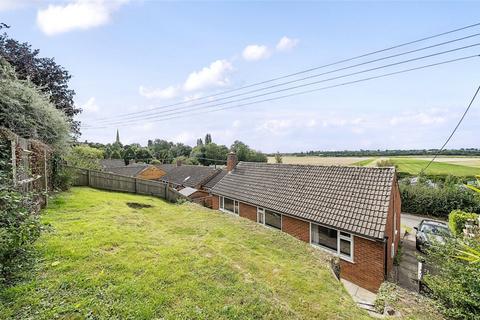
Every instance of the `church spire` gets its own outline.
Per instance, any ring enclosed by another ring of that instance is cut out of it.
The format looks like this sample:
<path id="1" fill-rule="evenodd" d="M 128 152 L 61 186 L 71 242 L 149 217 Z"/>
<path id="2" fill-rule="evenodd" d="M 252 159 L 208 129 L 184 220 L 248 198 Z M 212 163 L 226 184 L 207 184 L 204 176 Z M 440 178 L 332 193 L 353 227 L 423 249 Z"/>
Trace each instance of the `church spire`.
<path id="1" fill-rule="evenodd" d="M 119 132 L 118 128 L 117 130 L 116 135 L 116 143 L 120 143 Z"/>

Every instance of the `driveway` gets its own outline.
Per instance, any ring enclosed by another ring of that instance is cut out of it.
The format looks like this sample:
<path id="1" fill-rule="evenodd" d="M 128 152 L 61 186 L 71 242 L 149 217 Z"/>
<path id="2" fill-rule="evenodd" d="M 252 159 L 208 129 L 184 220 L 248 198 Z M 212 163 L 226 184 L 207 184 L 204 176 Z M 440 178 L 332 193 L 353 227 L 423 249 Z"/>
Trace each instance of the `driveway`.
<path id="1" fill-rule="evenodd" d="M 415 232 L 414 227 L 418 226 L 423 219 L 435 220 L 433 218 L 419 215 L 414 215 L 405 213 L 401 213 L 401 237 L 403 254 L 399 265 L 397 269 L 396 279 L 399 285 L 404 288 L 413 291 L 418 291 L 418 270 L 417 255 L 421 255 L 421 253 L 415 249 Z"/>

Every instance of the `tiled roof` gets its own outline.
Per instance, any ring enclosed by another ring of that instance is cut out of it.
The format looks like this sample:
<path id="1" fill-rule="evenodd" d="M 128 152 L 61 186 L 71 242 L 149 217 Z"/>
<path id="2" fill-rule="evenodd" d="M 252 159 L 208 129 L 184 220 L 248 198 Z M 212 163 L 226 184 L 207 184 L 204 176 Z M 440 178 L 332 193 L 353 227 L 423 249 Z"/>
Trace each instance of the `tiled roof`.
<path id="1" fill-rule="evenodd" d="M 384 234 L 391 192 L 394 181 L 395 168 L 351 167 L 303 165 L 273 164 L 240 162 L 232 172 L 224 176 L 212 189 L 212 193 L 229 197 L 255 205 L 329 226 L 356 234 L 372 238 L 382 239 Z"/>
<path id="2" fill-rule="evenodd" d="M 174 164 L 155 164 L 156 167 L 162 170 L 166 173 L 170 171 L 177 166 Z"/>
<path id="3" fill-rule="evenodd" d="M 179 185 L 191 187 L 194 187 L 198 185 L 201 185 L 212 178 L 212 177 L 220 172 L 220 169 L 216 169 L 211 167 L 196 165 L 180 165 L 182 166 L 177 166 L 168 172 L 160 180 L 171 183 L 175 185 Z"/>
<path id="4" fill-rule="evenodd" d="M 100 162 L 101 165 L 103 169 L 107 169 L 112 168 L 121 167 L 125 166 L 125 161 L 122 159 L 102 159 Z"/>
<path id="5" fill-rule="evenodd" d="M 137 176 L 140 173 L 149 166 L 148 164 L 140 163 L 134 163 L 136 164 L 131 164 L 127 166 L 119 167 L 114 167 L 105 169 L 106 172 L 109 172 L 121 175 L 133 177 Z"/>
<path id="6" fill-rule="evenodd" d="M 227 171 L 226 169 L 222 169 L 220 172 L 207 182 L 206 182 L 204 186 L 206 189 L 210 189 L 214 187 L 227 173 Z"/>

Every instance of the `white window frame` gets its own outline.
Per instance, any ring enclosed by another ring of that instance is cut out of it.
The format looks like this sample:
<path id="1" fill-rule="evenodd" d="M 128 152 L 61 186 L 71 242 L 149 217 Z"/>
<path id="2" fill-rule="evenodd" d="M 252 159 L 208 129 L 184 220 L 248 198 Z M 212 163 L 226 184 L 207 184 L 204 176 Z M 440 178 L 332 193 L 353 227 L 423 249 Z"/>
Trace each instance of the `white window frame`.
<path id="1" fill-rule="evenodd" d="M 220 199 L 220 211 L 238 216 L 239 216 L 239 201 L 231 198 L 221 196 Z M 232 200 L 234 203 L 234 210 L 233 212 L 224 208 L 224 199 L 226 198 Z"/>
<path id="2" fill-rule="evenodd" d="M 257 207 L 257 222 L 263 225 L 263 226 L 277 230 L 283 230 L 283 214 L 277 212 L 269 209 L 266 209 L 262 207 Z M 280 215 L 280 229 L 274 227 L 266 224 L 265 221 L 265 211 L 267 210 L 273 212 Z M 260 222 L 260 217 L 262 217 L 262 222 Z"/>
<path id="3" fill-rule="evenodd" d="M 310 222 L 310 243 L 313 247 L 318 248 L 339 257 L 343 260 L 354 263 L 354 238 L 353 234 L 323 225 Z M 335 250 L 327 247 L 320 244 L 314 243 L 312 241 L 312 225 L 316 225 L 331 229 L 337 231 L 337 249 Z M 349 256 L 346 255 L 340 252 L 340 240 L 350 241 L 350 249 L 351 255 Z M 341 234 L 342 232 L 350 235 L 349 237 Z"/>

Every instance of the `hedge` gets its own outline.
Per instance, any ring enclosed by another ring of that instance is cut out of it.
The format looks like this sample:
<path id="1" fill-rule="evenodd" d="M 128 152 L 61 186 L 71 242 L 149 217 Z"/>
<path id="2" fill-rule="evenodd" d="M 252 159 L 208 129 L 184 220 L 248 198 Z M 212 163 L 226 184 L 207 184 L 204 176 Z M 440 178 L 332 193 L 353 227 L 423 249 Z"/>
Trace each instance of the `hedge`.
<path id="1" fill-rule="evenodd" d="M 448 186 L 432 187 L 424 185 L 412 185 L 400 184 L 400 188 L 402 203 L 402 211 L 414 214 L 425 214 L 447 218 L 450 212 L 456 210 L 460 210 L 468 212 L 480 213 L 480 196 L 469 190 L 461 186 Z"/>

